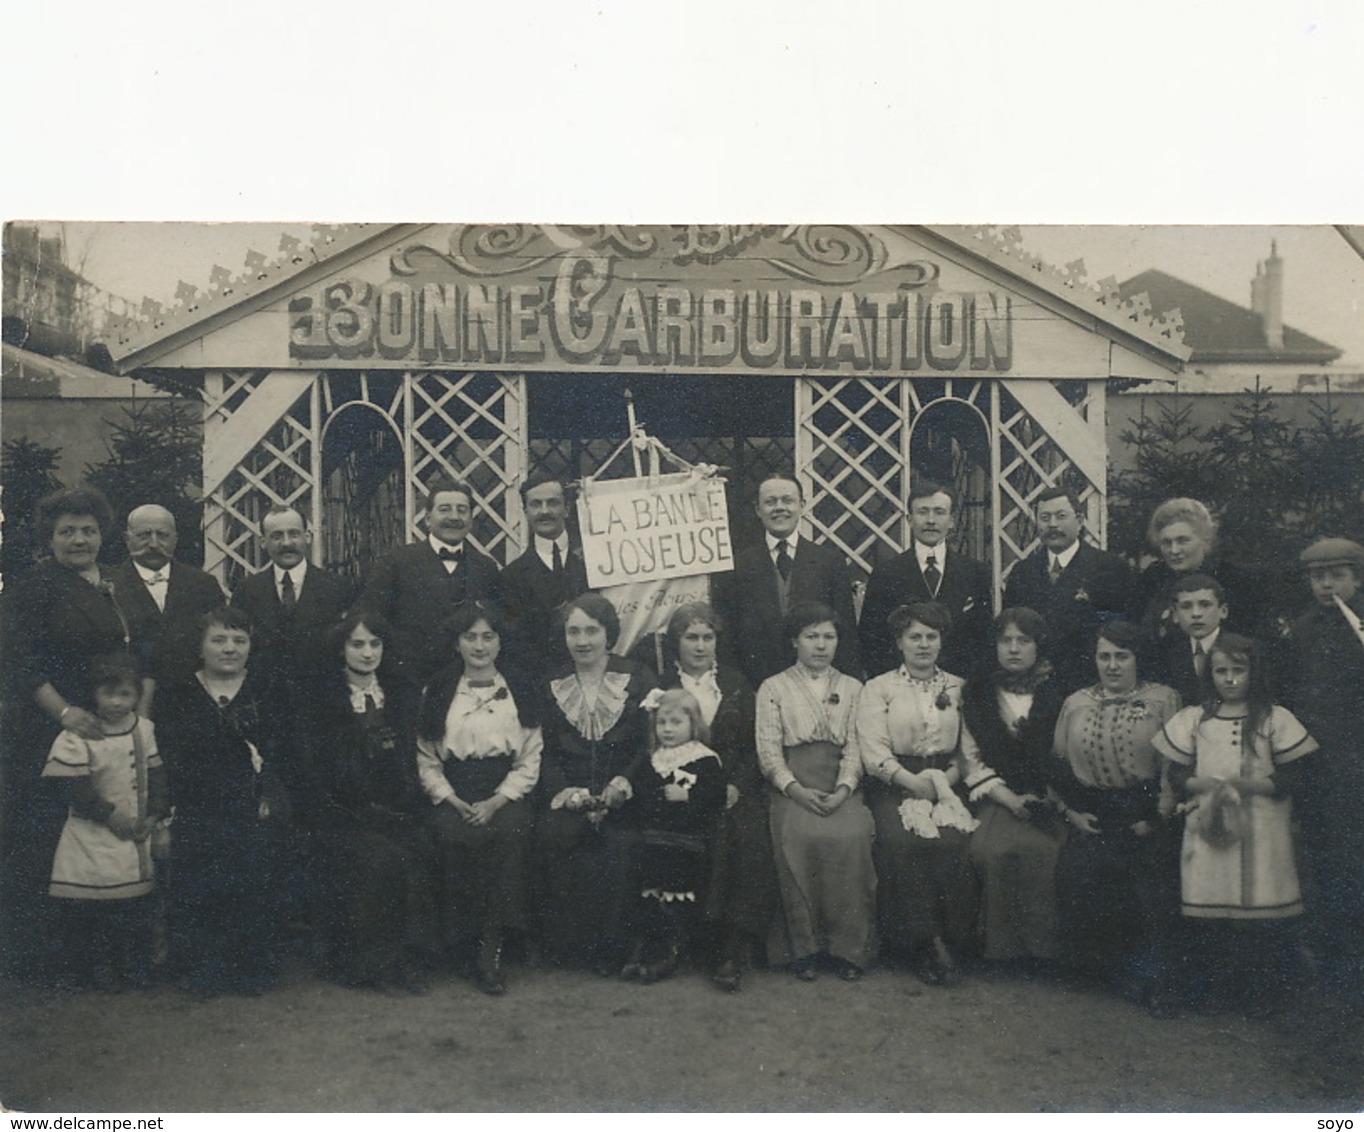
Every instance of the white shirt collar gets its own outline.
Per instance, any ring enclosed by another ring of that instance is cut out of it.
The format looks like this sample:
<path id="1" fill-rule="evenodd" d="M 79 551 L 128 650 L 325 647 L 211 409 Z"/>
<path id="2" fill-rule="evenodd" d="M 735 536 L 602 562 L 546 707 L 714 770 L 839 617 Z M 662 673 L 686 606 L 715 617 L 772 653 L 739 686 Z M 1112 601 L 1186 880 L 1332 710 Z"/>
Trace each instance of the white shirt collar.
<path id="1" fill-rule="evenodd" d="M 1078 552 L 1081 544 L 1078 538 L 1068 549 L 1058 554 L 1053 554 L 1048 550 L 1048 565 L 1049 569 L 1053 559 L 1060 564 L 1061 569 L 1068 567 L 1070 563 Z"/>
<path id="2" fill-rule="evenodd" d="M 163 575 L 168 584 L 172 563 L 169 562 L 159 570 L 152 570 L 133 560 L 133 564 L 137 572 L 145 584 L 151 584 L 151 579 L 157 575 Z"/>
<path id="3" fill-rule="evenodd" d="M 784 538 L 779 538 L 770 532 L 765 532 L 766 543 L 770 558 L 778 553 L 778 543 L 786 542 L 793 557 L 794 557 L 798 538 L 797 532 L 793 532 Z"/>
<path id="4" fill-rule="evenodd" d="M 1191 654 L 1196 653 L 1200 645 L 1204 654 L 1209 656 L 1220 634 L 1220 626 L 1202 639 L 1197 639 L 1190 638 L 1190 644 Z"/>
<path id="5" fill-rule="evenodd" d="M 296 596 L 301 592 L 308 564 L 306 558 L 298 563 L 295 567 L 285 570 L 272 563 L 273 581 L 277 593 L 281 590 L 283 583 L 283 576 L 288 573 L 293 583 Z"/>
<path id="6" fill-rule="evenodd" d="M 533 536 L 534 551 L 546 567 L 552 569 L 553 563 L 553 548 L 556 544 L 559 548 L 562 562 L 566 565 L 569 552 L 569 541 L 566 529 L 555 540 L 545 539 L 538 535 Z"/>
<path id="7" fill-rule="evenodd" d="M 940 571 L 944 569 L 947 553 L 946 539 L 931 547 L 914 540 L 913 545 L 916 558 L 921 572 L 926 568 L 927 559 L 931 554 L 934 558 L 935 564 Z"/>

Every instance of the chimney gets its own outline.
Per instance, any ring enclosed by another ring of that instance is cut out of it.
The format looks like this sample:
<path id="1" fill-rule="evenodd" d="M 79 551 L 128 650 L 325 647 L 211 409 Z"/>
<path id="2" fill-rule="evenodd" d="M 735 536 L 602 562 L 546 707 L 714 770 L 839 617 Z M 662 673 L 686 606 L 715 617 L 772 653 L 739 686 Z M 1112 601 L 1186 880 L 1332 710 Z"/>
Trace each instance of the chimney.
<path id="1" fill-rule="evenodd" d="M 1283 292 L 1283 261 L 1277 256 L 1277 242 L 1272 240 L 1270 258 L 1257 264 L 1256 275 L 1251 284 L 1251 307 L 1261 317 L 1266 343 L 1270 349 L 1279 350 L 1283 349 L 1283 321 L 1282 314 Z"/>

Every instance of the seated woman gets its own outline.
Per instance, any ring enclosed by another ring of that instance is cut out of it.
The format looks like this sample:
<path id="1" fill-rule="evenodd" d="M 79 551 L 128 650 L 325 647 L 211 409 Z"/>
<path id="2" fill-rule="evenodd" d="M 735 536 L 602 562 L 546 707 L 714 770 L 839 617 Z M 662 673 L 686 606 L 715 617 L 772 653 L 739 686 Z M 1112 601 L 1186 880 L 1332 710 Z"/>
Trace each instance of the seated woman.
<path id="1" fill-rule="evenodd" d="M 815 980 L 819 958 L 824 955 L 839 977 L 850 982 L 860 979 L 869 957 L 875 909 L 876 878 L 871 849 L 874 824 L 857 790 L 861 779 L 855 720 L 862 684 L 832 667 L 840 629 L 836 611 L 821 602 L 801 602 L 790 607 L 783 629 L 795 648 L 796 664 L 763 682 L 757 696 L 755 735 L 759 765 L 771 785 L 770 824 L 779 888 L 785 918 L 787 955 L 798 979 Z"/>
<path id="2" fill-rule="evenodd" d="M 960 709 L 963 680 L 937 667 L 944 636 L 951 626 L 950 612 L 935 601 L 899 606 L 887 620 L 904 660 L 900 666 L 869 681 L 863 693 L 857 721 L 862 764 L 868 778 L 867 794 L 876 829 L 875 853 L 881 935 L 887 947 L 908 955 L 917 975 L 931 985 L 950 985 L 957 980 L 957 966 L 949 945 L 963 945 L 969 940 L 976 908 L 968 855 L 969 837 L 976 824 L 954 791 L 964 772 L 963 737 Z"/>
<path id="3" fill-rule="evenodd" d="M 1113 620 L 1100 628 L 1095 657 L 1100 682 L 1067 697 L 1057 722 L 1055 737 L 1056 765 L 1054 789 L 1070 831 L 1057 863 L 1058 932 L 1065 947 L 1060 957 L 1082 971 L 1111 981 L 1127 996 L 1141 1000 L 1157 989 L 1159 935 L 1178 880 L 1175 875 L 1162 875 L 1163 858 L 1158 827 L 1160 803 L 1160 758 L 1151 741 L 1181 706 L 1173 689 L 1140 679 L 1139 654 L 1146 638 L 1137 625 Z"/>
<path id="4" fill-rule="evenodd" d="M 191 680 L 157 691 L 157 727 L 162 757 L 170 772 L 171 799 L 175 808 L 170 905 L 172 943 L 186 989 L 202 997 L 224 992 L 259 994 L 277 977 L 281 848 L 292 810 L 280 775 L 283 759 L 280 737 L 286 732 L 283 708 L 271 689 L 247 669 L 251 645 L 251 622 L 241 610 L 224 608 L 203 616 L 201 643 L 202 666 Z"/>
<path id="5" fill-rule="evenodd" d="M 416 691 L 390 671 L 386 646 L 392 630 L 379 614 L 361 609 L 345 616 L 329 633 L 329 651 L 337 664 L 304 709 L 299 745 L 314 781 L 315 799 L 298 799 L 300 808 L 308 808 L 320 849 L 319 862 L 325 877 L 322 938 L 324 968 L 343 984 L 424 992 L 426 987 L 417 955 L 417 928 L 432 876 L 429 841 L 419 817 L 421 800 L 412 753 Z"/>
<path id="6" fill-rule="evenodd" d="M 494 609 L 480 602 L 465 602 L 457 608 L 449 623 L 459 656 L 454 663 L 433 676 L 424 693 L 417 739 L 417 765 L 423 787 L 431 803 L 440 865 L 443 933 L 458 966 L 471 975 L 481 990 L 494 996 L 506 992 L 500 959 L 506 933 L 527 928 L 527 870 L 531 830 L 530 795 L 539 778 L 543 742 L 534 690 L 498 669 L 503 626 Z"/>
<path id="7" fill-rule="evenodd" d="M 754 747 L 755 695 L 738 669 L 717 662 L 717 639 L 722 627 L 711 605 L 691 602 L 678 608 L 669 620 L 665 638 L 666 668 L 659 681 L 663 689 L 682 688 L 695 696 L 710 732 L 710 745 L 721 759 L 728 785 L 727 806 L 714 841 L 707 915 L 720 926 L 721 938 L 720 959 L 712 977 L 717 986 L 730 991 L 738 990 L 757 941 L 765 945 L 778 905 L 768 813 L 768 797 Z"/>
<path id="8" fill-rule="evenodd" d="M 588 592 L 559 607 L 570 663 L 550 676 L 544 697 L 542 786 L 537 838 L 544 878 L 542 940 L 560 962 L 584 962 L 601 975 L 617 975 L 624 967 L 631 929 L 630 918 L 638 887 L 633 876 L 635 815 L 629 803 L 633 795 L 632 781 L 648 757 L 650 718 L 642 703 L 656 682 L 642 666 L 610 653 L 620 634 L 619 616 L 608 599 Z"/>
<path id="9" fill-rule="evenodd" d="M 1066 832 L 1047 795 L 1054 771 L 1053 741 L 1062 699 L 1051 679 L 1051 665 L 1044 657 L 1048 629 L 1041 615 L 1023 606 L 1003 611 L 994 624 L 998 669 L 992 676 L 970 682 L 963 696 L 962 717 L 975 746 L 969 750 L 966 782 L 980 825 L 971 838 L 970 855 L 980 899 L 979 920 L 983 957 L 988 960 L 1052 959 L 1056 948 L 1055 865 Z"/>

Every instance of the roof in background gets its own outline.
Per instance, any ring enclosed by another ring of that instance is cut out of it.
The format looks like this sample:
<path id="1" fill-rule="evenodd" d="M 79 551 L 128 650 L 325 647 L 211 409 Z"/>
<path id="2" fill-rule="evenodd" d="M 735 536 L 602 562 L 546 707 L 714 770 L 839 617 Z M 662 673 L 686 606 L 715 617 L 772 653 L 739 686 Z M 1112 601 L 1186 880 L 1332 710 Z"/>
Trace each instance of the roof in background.
<path id="1" fill-rule="evenodd" d="M 1326 364 L 1340 358 L 1342 350 L 1285 324 L 1282 349 L 1271 349 L 1266 340 L 1260 314 L 1164 272 L 1151 269 L 1123 282 L 1118 289 L 1124 298 L 1144 292 L 1148 295 L 1153 309 L 1163 310 L 1177 307 L 1182 315 L 1185 344 L 1191 348 L 1190 365 L 1206 362 L 1257 362 Z"/>

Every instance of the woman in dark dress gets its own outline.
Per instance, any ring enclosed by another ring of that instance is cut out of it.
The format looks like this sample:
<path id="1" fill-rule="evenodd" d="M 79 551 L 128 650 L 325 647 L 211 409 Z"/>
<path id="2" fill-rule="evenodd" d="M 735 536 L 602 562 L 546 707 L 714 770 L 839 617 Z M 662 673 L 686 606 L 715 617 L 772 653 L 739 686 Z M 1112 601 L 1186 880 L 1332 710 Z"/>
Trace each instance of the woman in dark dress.
<path id="1" fill-rule="evenodd" d="M 282 840 L 291 818 L 291 803 L 283 784 L 280 738 L 287 728 L 282 705 L 266 682 L 248 671 L 252 625 L 242 610 L 224 608 L 203 616 L 201 644 L 202 665 L 193 678 L 158 691 L 157 733 L 162 756 L 170 772 L 171 797 L 174 807 L 170 912 L 173 950 L 186 989 L 198 996 L 232 993 L 258 994 L 273 984 L 278 968 Z"/>
<path id="2" fill-rule="evenodd" d="M 490 605 L 468 601 L 457 608 L 449 624 L 459 655 L 454 663 L 433 676 L 424 693 L 418 731 L 417 766 L 423 788 L 431 804 L 440 868 L 443 935 L 459 969 L 470 975 L 483 992 L 496 996 L 506 992 L 500 959 L 505 935 L 527 929 L 527 876 L 532 818 L 529 799 L 539 777 L 543 744 L 534 689 L 498 666 L 504 625 Z"/>
<path id="3" fill-rule="evenodd" d="M 588 592 L 560 607 L 571 665 L 549 677 L 544 704 L 544 754 L 537 844 L 544 876 L 543 940 L 561 962 L 586 962 L 600 975 L 615 975 L 623 969 L 631 928 L 628 917 L 638 892 L 632 868 L 636 825 L 632 781 L 648 756 L 650 718 L 641 703 L 656 684 L 645 668 L 609 652 L 620 635 L 619 618 L 609 600 Z"/>
<path id="4" fill-rule="evenodd" d="M 709 745 L 719 756 L 727 778 L 727 805 L 714 838 L 707 916 L 721 928 L 721 952 L 712 980 L 724 990 L 738 990 L 757 943 L 764 947 L 779 907 L 768 814 L 768 792 L 757 758 L 754 733 L 755 707 L 754 693 L 738 670 L 716 662 L 717 639 L 722 627 L 711 605 L 691 602 L 678 608 L 669 620 L 665 638 L 665 669 L 659 681 L 663 689 L 682 688 L 696 697 L 710 732 Z"/>
<path id="5" fill-rule="evenodd" d="M 1172 498 L 1161 503 L 1152 514 L 1147 533 L 1149 545 L 1161 556 L 1142 570 L 1128 614 L 1129 619 L 1141 626 L 1151 641 L 1157 645 L 1172 633 L 1180 633 L 1171 620 L 1170 602 L 1174 585 L 1182 578 L 1196 574 L 1210 575 L 1222 585 L 1228 608 L 1226 628 L 1253 635 L 1261 631 L 1266 617 L 1263 580 L 1217 555 L 1217 527 L 1205 504 L 1190 498 Z"/>
<path id="6" fill-rule="evenodd" d="M 1070 831 L 1056 864 L 1059 958 L 1083 972 L 1108 981 L 1129 997 L 1140 1000 L 1159 990 L 1159 948 L 1172 890 L 1177 892 L 1178 874 L 1165 875 L 1167 864 L 1160 827 L 1160 759 L 1151 741 L 1181 706 L 1178 694 L 1167 686 L 1142 680 L 1138 662 L 1145 638 L 1138 626 L 1115 620 L 1100 628 L 1095 654 L 1098 682 L 1067 697 L 1056 725 L 1054 744 L 1057 758 L 1053 788 Z"/>
<path id="7" fill-rule="evenodd" d="M 49 751 L 62 728 L 93 741 L 103 734 L 90 697 L 90 669 L 97 657 L 129 653 L 129 631 L 112 582 L 96 560 L 112 519 L 108 500 L 95 489 L 54 492 L 39 502 L 35 516 L 37 542 L 47 546 L 51 555 L 5 592 L 3 605 L 8 707 L 3 713 L 2 767 L 4 851 L 0 892 L 6 914 L 1 950 L 10 973 L 40 980 L 52 976 L 47 885 L 54 852 L 67 812 L 65 796 L 41 773 Z"/>
<path id="8" fill-rule="evenodd" d="M 299 745 L 316 797 L 296 799 L 317 835 L 324 896 L 322 911 L 323 968 L 344 985 L 400 989 L 417 995 L 427 990 L 418 956 L 419 926 L 434 875 L 428 833 L 421 819 L 422 801 L 413 755 L 417 692 L 389 668 L 385 646 L 392 630 L 378 614 L 360 609 L 345 616 L 329 633 L 329 652 L 339 663 L 321 684 L 314 699 L 301 711 Z"/>
<path id="9" fill-rule="evenodd" d="M 1044 655 L 1048 630 L 1041 615 L 1023 606 L 1003 611 L 994 624 L 998 668 L 991 676 L 970 681 L 963 695 L 962 718 L 972 743 L 967 745 L 966 787 L 980 824 L 970 840 L 970 857 L 978 886 L 982 955 L 986 960 L 1053 959 L 1056 945 L 1055 865 L 1065 832 L 1047 793 L 1054 771 L 1053 739 L 1062 702 Z"/>

